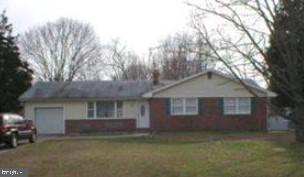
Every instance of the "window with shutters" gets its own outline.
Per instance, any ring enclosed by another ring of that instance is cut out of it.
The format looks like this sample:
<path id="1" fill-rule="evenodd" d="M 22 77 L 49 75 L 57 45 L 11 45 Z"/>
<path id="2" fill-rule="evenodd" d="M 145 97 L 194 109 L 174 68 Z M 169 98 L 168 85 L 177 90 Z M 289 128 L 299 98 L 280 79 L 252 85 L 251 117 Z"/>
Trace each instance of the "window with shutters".
<path id="1" fill-rule="evenodd" d="M 223 103 L 224 114 L 227 115 L 247 115 L 251 114 L 251 98 L 245 97 L 243 98 L 224 98 Z"/>
<path id="2" fill-rule="evenodd" d="M 198 113 L 198 99 L 196 98 L 171 98 L 171 115 L 197 115 Z"/>

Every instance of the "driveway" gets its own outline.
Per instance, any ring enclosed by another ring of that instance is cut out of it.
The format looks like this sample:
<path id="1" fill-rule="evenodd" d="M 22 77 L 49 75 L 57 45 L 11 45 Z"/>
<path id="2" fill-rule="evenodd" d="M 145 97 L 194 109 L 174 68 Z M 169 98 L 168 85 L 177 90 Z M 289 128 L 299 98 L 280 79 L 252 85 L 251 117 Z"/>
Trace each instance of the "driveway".
<path id="1" fill-rule="evenodd" d="M 3 143 L 1 144 L 0 145 L 0 154 L 5 153 L 11 151 L 16 149 L 10 148 Z M 18 142 L 19 144 L 17 148 L 20 146 L 22 146 L 28 143 L 28 140 L 23 140 Z"/>
<path id="2" fill-rule="evenodd" d="M 12 148 L 10 148 L 3 143 L 0 143 L 0 154 L 6 153 L 7 152 L 12 151 L 21 147 L 24 145 L 29 144 L 29 141 L 27 140 L 19 140 L 18 143 L 18 147 L 14 149 Z M 39 136 L 36 143 L 38 143 L 51 139 L 58 138 L 55 136 Z"/>

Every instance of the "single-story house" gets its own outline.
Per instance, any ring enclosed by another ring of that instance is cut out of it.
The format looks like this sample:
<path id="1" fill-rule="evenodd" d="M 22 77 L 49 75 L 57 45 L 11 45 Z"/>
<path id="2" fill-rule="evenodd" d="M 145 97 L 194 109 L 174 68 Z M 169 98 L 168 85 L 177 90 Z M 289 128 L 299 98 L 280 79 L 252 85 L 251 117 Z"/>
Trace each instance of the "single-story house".
<path id="1" fill-rule="evenodd" d="M 275 96 L 275 93 L 262 88 L 250 80 L 243 80 L 242 82 L 218 71 L 212 70 L 207 71 L 176 81 L 162 81 L 158 79 L 158 74 L 154 74 L 153 80 L 135 81 L 83 81 L 61 82 L 38 82 L 21 96 L 20 99 L 24 104 L 25 117 L 34 121 L 38 129 L 38 132 L 42 134 L 69 134 L 114 131 L 125 131 L 148 130 L 154 131 L 169 130 L 267 130 L 268 98 Z"/>

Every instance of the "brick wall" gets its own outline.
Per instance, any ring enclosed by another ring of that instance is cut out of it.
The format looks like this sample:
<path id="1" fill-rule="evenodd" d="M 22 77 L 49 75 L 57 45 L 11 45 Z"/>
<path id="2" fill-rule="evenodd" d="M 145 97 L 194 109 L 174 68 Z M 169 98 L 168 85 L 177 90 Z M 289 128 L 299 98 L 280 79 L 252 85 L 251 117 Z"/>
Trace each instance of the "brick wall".
<path id="1" fill-rule="evenodd" d="M 203 103 L 202 106 L 202 111 L 199 115 L 191 116 L 172 116 L 166 112 L 167 107 L 165 98 L 151 98 L 150 101 L 150 113 L 151 129 L 154 130 L 266 130 L 266 122 L 267 112 L 265 99 L 261 99 L 255 98 L 255 108 L 254 112 L 250 115 L 223 115 L 219 105 L 220 98 L 202 98 Z"/>
<path id="2" fill-rule="evenodd" d="M 89 133 L 110 132 L 130 131 L 134 131 L 136 128 L 136 120 L 134 119 L 125 119 L 105 120 L 92 120 L 85 119 L 81 120 L 65 120 L 66 134 L 74 134 Z"/>

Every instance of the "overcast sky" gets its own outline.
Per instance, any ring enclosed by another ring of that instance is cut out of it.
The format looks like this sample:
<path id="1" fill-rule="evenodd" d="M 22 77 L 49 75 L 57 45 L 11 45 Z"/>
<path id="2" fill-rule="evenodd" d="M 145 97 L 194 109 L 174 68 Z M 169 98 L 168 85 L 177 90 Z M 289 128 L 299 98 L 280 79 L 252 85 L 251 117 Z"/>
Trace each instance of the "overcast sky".
<path id="1" fill-rule="evenodd" d="M 41 25 L 48 21 L 54 21 L 61 17 L 68 17 L 91 23 L 94 27 L 101 40 L 105 42 L 113 38 L 120 38 L 127 43 L 128 47 L 142 55 L 148 53 L 148 48 L 156 45 L 159 40 L 170 34 L 180 31 L 186 31 L 189 18 L 189 8 L 184 4 L 185 0 L 0 0 L 0 7 L 7 10 L 7 14 L 10 18 L 10 22 L 13 23 L 15 32 L 20 33 L 36 25 Z"/>

